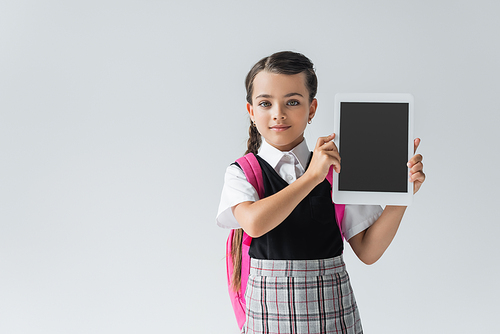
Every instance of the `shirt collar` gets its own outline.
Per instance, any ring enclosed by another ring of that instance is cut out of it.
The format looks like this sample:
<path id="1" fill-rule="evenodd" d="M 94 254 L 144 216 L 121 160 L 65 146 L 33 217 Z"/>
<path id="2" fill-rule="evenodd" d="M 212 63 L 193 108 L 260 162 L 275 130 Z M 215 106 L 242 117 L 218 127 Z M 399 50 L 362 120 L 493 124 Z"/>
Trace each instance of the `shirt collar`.
<path id="1" fill-rule="evenodd" d="M 272 146 L 263 139 L 259 152 L 259 156 L 265 160 L 274 168 L 275 168 L 282 158 L 286 153 L 290 153 L 295 156 L 301 166 L 304 170 L 307 165 L 310 153 L 305 139 L 290 151 L 288 152 L 283 152 Z"/>

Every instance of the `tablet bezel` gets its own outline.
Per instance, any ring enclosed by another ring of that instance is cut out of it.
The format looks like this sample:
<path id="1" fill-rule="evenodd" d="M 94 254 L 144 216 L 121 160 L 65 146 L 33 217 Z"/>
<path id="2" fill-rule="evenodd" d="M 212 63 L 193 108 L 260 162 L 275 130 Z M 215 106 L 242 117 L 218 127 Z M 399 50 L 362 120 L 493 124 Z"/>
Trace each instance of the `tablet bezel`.
<path id="1" fill-rule="evenodd" d="M 393 93 L 339 93 L 335 95 L 334 114 L 334 132 L 336 135 L 334 142 L 340 150 L 340 143 L 342 139 L 342 135 L 340 131 L 340 107 L 342 102 L 363 102 L 386 103 L 408 103 L 409 107 L 408 128 L 408 160 L 414 155 L 413 130 L 414 99 L 411 94 Z M 375 192 L 347 191 L 338 189 L 339 181 L 339 174 L 334 172 L 333 177 L 332 198 L 335 204 L 365 204 L 394 205 L 407 206 L 411 204 L 413 199 L 413 185 L 407 178 L 407 192 Z M 341 157 L 343 152 L 339 152 Z"/>

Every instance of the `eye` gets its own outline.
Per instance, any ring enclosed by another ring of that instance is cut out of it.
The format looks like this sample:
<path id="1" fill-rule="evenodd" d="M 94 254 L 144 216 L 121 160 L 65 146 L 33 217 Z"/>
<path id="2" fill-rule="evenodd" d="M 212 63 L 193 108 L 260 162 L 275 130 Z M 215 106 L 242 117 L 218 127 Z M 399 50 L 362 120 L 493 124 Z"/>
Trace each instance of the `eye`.
<path id="1" fill-rule="evenodd" d="M 258 105 L 261 107 L 269 107 L 271 104 L 267 101 L 261 101 Z"/>
<path id="2" fill-rule="evenodd" d="M 286 103 L 290 106 L 295 106 L 299 105 L 299 101 L 295 100 L 290 100 L 292 101 L 289 101 Z"/>

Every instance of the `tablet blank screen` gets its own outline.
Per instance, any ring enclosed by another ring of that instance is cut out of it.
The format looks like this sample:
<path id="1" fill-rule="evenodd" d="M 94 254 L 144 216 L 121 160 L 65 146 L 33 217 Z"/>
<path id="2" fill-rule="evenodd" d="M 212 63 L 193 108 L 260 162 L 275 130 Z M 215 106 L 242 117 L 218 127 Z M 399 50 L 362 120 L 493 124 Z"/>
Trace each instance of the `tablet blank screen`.
<path id="1" fill-rule="evenodd" d="M 339 151 L 341 158 L 341 171 L 339 175 L 339 190 L 350 191 L 383 192 L 406 192 L 408 184 L 408 170 L 407 166 L 408 156 L 408 137 L 409 103 L 341 102 L 340 117 L 340 144 Z"/>

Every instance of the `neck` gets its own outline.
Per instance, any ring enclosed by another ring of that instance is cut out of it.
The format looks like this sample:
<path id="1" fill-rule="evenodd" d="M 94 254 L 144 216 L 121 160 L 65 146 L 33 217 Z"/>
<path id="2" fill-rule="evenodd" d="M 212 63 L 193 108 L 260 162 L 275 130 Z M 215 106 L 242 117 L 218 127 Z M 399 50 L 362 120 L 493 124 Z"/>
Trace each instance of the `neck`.
<path id="1" fill-rule="evenodd" d="M 267 143 L 271 146 L 283 152 L 286 152 L 290 151 L 298 145 L 299 145 L 304 139 L 303 135 L 292 142 L 288 144 L 284 145 L 277 145 L 266 140 Z"/>

